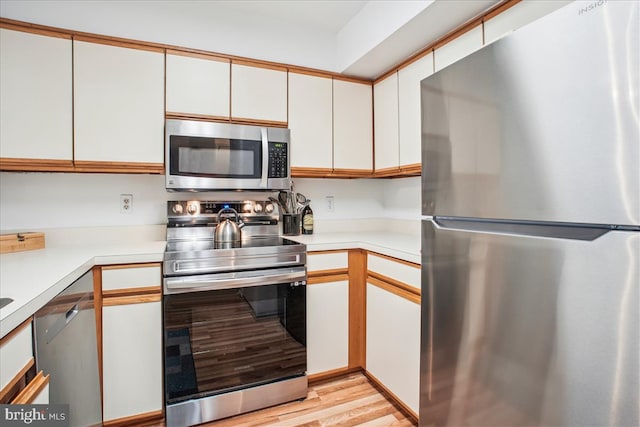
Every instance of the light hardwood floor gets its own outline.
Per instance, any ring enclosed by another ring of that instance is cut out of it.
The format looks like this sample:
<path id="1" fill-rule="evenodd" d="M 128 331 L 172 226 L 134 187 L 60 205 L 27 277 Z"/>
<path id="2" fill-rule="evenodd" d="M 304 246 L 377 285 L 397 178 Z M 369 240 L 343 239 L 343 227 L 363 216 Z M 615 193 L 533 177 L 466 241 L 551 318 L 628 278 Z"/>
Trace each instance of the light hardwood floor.
<path id="1" fill-rule="evenodd" d="M 395 408 L 367 379 L 362 373 L 357 373 L 338 379 L 316 384 L 310 386 L 308 397 L 304 401 L 285 404 L 215 422 L 204 424 L 208 427 L 284 427 L 302 426 L 306 427 L 327 426 L 414 426 L 416 425 Z"/>
<path id="2" fill-rule="evenodd" d="M 374 387 L 362 373 L 355 373 L 347 376 L 310 385 L 307 399 L 303 401 L 297 401 L 201 425 L 208 427 L 314 427 L 327 426 L 370 427 L 397 426 L 416 427 L 415 423 L 396 408 L 379 390 Z"/>

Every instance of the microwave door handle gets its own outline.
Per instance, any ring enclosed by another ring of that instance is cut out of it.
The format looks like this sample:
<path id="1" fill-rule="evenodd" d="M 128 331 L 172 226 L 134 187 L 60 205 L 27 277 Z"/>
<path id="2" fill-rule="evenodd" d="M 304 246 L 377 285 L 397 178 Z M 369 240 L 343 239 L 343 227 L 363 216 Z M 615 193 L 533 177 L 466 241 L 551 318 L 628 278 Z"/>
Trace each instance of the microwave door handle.
<path id="1" fill-rule="evenodd" d="M 267 189 L 267 185 L 269 162 L 269 156 L 268 147 L 269 149 L 268 139 L 267 128 L 260 128 L 262 141 L 262 172 L 260 184 L 260 188 Z"/>

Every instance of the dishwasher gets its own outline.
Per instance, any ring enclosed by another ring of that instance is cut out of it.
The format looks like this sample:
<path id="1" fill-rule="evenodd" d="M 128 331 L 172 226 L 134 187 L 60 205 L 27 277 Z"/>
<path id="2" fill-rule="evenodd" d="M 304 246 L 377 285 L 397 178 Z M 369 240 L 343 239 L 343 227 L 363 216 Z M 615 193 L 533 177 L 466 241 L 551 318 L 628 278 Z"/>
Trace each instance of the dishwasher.
<path id="1" fill-rule="evenodd" d="M 81 426 L 102 425 L 101 393 L 98 360 L 95 308 L 93 286 L 93 275 L 90 270 L 60 293 L 35 314 L 36 368 L 50 375 L 50 404 L 69 404 L 69 426 Z"/>

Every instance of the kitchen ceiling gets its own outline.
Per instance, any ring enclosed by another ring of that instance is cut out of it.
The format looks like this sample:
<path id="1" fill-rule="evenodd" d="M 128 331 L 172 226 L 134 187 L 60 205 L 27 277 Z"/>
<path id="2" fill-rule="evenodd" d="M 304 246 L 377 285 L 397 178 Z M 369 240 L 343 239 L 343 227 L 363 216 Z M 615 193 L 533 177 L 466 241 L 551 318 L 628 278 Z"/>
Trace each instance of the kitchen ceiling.
<path id="1" fill-rule="evenodd" d="M 376 78 L 435 40 L 496 4 L 499 0 L 236 0 L 98 0 L 86 1 L 64 0 L 1 0 L 0 5 L 0 16 L 12 19 L 74 30 L 174 45 L 337 72 L 364 78 Z"/>

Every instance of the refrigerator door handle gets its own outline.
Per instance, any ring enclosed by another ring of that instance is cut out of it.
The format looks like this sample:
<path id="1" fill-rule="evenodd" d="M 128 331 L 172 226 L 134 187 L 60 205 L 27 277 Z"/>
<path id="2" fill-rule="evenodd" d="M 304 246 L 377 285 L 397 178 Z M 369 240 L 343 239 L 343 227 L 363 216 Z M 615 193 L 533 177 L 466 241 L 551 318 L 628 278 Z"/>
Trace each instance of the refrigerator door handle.
<path id="1" fill-rule="evenodd" d="M 634 226 L 628 226 L 597 224 L 583 224 L 552 222 L 501 220 L 474 218 L 434 216 L 433 221 L 437 228 L 463 231 L 497 233 L 503 234 L 576 240 L 592 241 L 611 231 L 640 231 L 640 227 Z"/>

